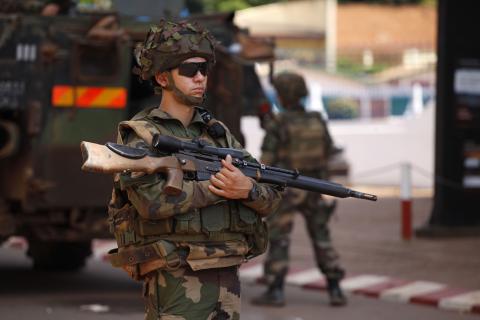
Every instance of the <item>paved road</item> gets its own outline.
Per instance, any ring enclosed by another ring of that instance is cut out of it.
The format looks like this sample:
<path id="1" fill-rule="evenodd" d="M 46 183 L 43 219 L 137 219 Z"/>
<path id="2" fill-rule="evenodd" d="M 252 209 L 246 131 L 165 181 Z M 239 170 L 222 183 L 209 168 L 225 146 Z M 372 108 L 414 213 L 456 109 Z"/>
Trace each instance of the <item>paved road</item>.
<path id="1" fill-rule="evenodd" d="M 383 199 L 376 207 L 366 202 L 342 201 L 339 208 L 339 214 L 332 222 L 334 237 L 346 267 L 351 274 L 370 273 L 387 275 L 405 279 L 438 281 L 449 285 L 473 289 L 479 289 L 478 269 L 479 255 L 472 254 L 479 245 L 479 239 L 459 239 L 441 240 L 415 239 L 407 244 L 399 239 L 396 221 L 396 199 Z M 81 319 L 121 319 L 138 320 L 143 319 L 143 307 L 140 296 L 141 286 L 131 280 L 121 271 L 112 269 L 106 262 L 96 259 L 91 259 L 86 269 L 81 273 L 55 275 L 31 271 L 29 262 L 22 251 L 14 248 L 0 248 L 0 320 L 34 319 L 38 320 Z M 328 307 L 326 294 L 322 291 L 306 290 L 291 286 L 287 288 L 288 306 L 282 309 L 260 308 L 251 306 L 248 302 L 252 297 L 263 290 L 262 286 L 245 283 L 243 287 L 243 319 L 261 320 L 278 319 L 282 320 L 309 319 L 433 319 L 479 319 L 478 314 L 463 314 L 420 305 L 392 302 L 351 294 L 349 307 L 336 309 Z M 313 261 L 301 220 L 298 220 L 294 233 L 294 242 L 292 247 L 293 267 L 312 267 Z M 414 203 L 417 225 L 421 224 L 427 215 L 430 202 L 427 198 Z M 98 313 L 83 309 L 96 303 L 109 311 Z"/>
<path id="2" fill-rule="evenodd" d="M 0 320 L 11 320 L 33 319 L 40 320 L 80 319 L 84 320 L 143 319 L 143 306 L 140 299 L 141 286 L 131 281 L 120 271 L 111 269 L 106 263 L 96 260 L 90 261 L 86 271 L 74 275 L 68 274 L 55 275 L 30 271 L 28 260 L 24 258 L 23 253 L 12 249 L 1 249 L 0 254 L 0 272 L 1 276 L 0 297 Z M 261 320 L 274 320 L 358 319 L 455 319 L 479 319 L 473 315 L 463 315 L 421 306 L 399 304 L 350 295 L 350 307 L 335 309 L 328 307 L 326 296 L 323 292 L 310 291 L 292 287 L 287 288 L 288 306 L 282 309 L 253 307 L 247 301 L 264 288 L 258 285 L 244 284 L 243 293 L 242 319 Z M 94 304 L 109 308 L 107 312 L 95 312 L 84 309 Z"/>

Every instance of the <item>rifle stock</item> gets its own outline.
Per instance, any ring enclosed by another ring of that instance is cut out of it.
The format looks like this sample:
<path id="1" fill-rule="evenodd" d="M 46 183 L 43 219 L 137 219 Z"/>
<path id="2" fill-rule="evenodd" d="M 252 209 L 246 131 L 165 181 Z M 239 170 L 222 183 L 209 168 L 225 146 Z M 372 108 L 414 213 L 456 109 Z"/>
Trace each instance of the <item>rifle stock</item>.
<path id="1" fill-rule="evenodd" d="M 183 175 L 183 170 L 195 171 L 195 165 L 190 161 L 186 161 L 183 165 L 178 161 L 176 157 L 172 156 L 162 157 L 152 157 L 147 155 L 139 159 L 131 159 L 122 156 L 114 152 L 104 145 L 83 141 L 80 145 L 82 156 L 84 162 L 81 168 L 83 171 L 110 174 L 124 172 L 144 172 L 148 174 L 159 172 L 166 173 L 167 179 L 164 190 L 168 195 L 177 195 L 182 191 Z"/>

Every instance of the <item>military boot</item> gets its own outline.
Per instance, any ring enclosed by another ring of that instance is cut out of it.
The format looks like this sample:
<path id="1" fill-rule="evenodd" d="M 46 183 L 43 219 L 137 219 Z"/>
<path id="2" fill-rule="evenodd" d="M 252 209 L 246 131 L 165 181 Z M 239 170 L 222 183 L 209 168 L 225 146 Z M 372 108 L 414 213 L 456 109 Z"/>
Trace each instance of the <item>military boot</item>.
<path id="1" fill-rule="evenodd" d="M 331 306 L 343 306 L 347 304 L 347 300 L 341 289 L 340 284 L 340 280 L 335 278 L 329 278 L 331 279 L 327 279 L 327 290 L 329 297 Z"/>
<path id="2" fill-rule="evenodd" d="M 251 303 L 255 305 L 270 306 L 277 307 L 281 307 L 285 306 L 284 286 L 284 282 L 283 278 L 281 279 L 276 279 L 268 288 L 266 292 L 259 296 L 251 300 Z"/>

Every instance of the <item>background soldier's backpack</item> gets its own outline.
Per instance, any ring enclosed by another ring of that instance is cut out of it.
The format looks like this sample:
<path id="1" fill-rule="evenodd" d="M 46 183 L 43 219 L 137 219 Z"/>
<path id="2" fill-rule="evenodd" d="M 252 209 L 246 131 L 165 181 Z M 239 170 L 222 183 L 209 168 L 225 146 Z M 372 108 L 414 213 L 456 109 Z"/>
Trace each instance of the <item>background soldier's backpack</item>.
<path id="1" fill-rule="evenodd" d="M 285 163 L 288 167 L 297 169 L 301 171 L 312 171 L 326 169 L 328 160 L 329 151 L 331 147 L 331 139 L 327 132 L 326 125 L 320 113 L 316 112 L 299 112 L 294 115 L 289 112 L 280 116 L 281 136 L 282 146 L 279 152 L 279 157 L 282 163 Z"/>

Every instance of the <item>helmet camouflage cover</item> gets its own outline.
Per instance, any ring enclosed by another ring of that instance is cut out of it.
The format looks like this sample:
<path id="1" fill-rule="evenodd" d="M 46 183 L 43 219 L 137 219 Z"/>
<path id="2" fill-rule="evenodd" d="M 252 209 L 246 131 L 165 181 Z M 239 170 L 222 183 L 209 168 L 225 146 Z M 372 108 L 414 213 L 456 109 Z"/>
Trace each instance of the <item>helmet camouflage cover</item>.
<path id="1" fill-rule="evenodd" d="M 176 67 L 183 61 L 192 57 L 203 57 L 212 64 L 215 62 L 214 49 L 216 43 L 213 37 L 208 31 L 197 24 L 183 21 L 177 23 L 161 20 L 159 25 L 151 27 L 144 42 L 137 45 L 135 51 L 135 56 L 139 67 L 134 68 L 134 73 L 138 74 L 141 79 L 148 80 L 152 78 L 157 71 L 163 72 Z"/>
<path id="2" fill-rule="evenodd" d="M 300 75 L 296 73 L 290 72 L 284 72 L 279 74 L 274 77 L 272 83 L 278 95 L 281 99 L 285 107 L 292 107 L 297 106 L 302 98 L 306 97 L 308 93 L 306 85 L 304 78 Z"/>

